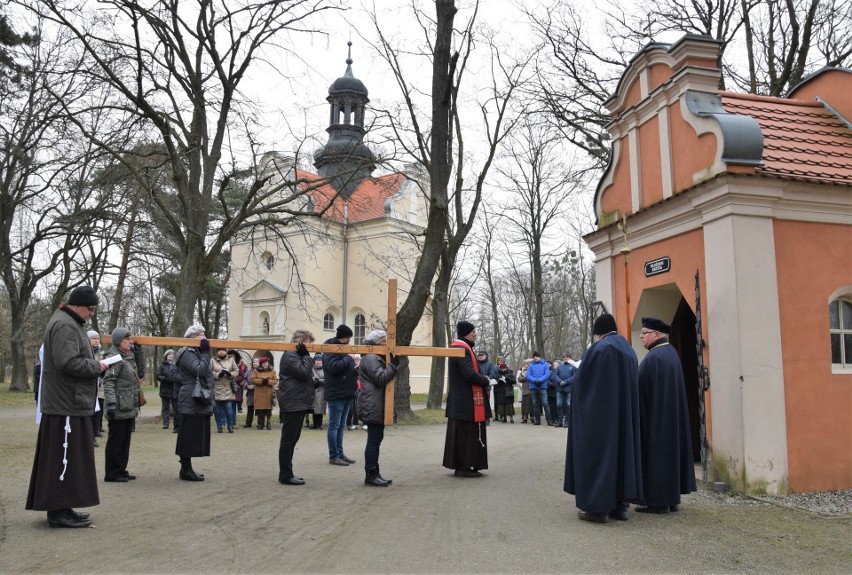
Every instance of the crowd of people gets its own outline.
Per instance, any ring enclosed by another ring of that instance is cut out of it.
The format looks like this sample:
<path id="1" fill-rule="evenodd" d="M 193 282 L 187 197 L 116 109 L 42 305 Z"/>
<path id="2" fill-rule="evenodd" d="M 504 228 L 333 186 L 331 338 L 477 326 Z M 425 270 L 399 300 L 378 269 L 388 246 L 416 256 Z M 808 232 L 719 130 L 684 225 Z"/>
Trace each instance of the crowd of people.
<path id="1" fill-rule="evenodd" d="M 485 351 L 474 352 L 477 334 L 474 324 L 460 320 L 453 346 L 465 354 L 448 360 L 447 425 L 443 464 L 461 478 L 480 477 L 488 467 L 487 428 L 491 421 L 514 424 L 516 388 L 520 390 L 521 422 L 540 426 L 542 413 L 548 426 L 568 428 L 564 490 L 575 495 L 582 520 L 603 523 L 609 518 L 627 520 L 629 503 L 637 503 L 639 512 L 662 514 L 679 510 L 680 495 L 695 490 L 683 380 L 677 355 L 665 337 L 671 328 L 659 319 L 643 318 L 642 340 L 649 353 L 640 366 L 630 345 L 617 332 L 613 316 L 604 313 L 594 324 L 595 343 L 585 352 L 580 369 L 568 353 L 551 364 L 534 351 L 516 375 L 500 357 L 493 363 Z M 245 401 L 245 427 L 270 432 L 276 404 L 280 432 L 278 481 L 286 485 L 305 485 L 305 480 L 294 473 L 293 456 L 304 426 L 322 430 L 326 413 L 329 464 L 340 467 L 357 463 L 344 452 L 345 431 L 363 423 L 367 433 L 364 461 L 365 485 L 387 488 L 393 481 L 381 475 L 379 459 L 385 424 L 385 387 L 398 375 L 400 357 L 374 354 L 308 353 L 314 338 L 310 331 L 296 329 L 291 339 L 295 349 L 283 353 L 277 371 L 268 355 L 255 356 L 250 363 L 235 349 L 211 349 L 203 326 L 191 325 L 183 336 L 199 344 L 165 351 L 157 372 L 163 429 L 174 429 L 180 480 L 200 482 L 206 477 L 193 469 L 193 458 L 210 456 L 212 416 L 218 433 L 234 433 Z M 108 424 L 104 481 L 124 483 L 136 479 L 128 470 L 132 433 L 144 396 L 141 387 L 145 364 L 128 328 L 118 327 L 112 332 L 112 349 L 100 350 L 100 335 L 83 327 L 96 311 L 99 299 L 92 287 L 77 287 L 49 320 L 39 358 L 37 402 L 38 437 L 26 508 L 46 511 L 50 527 L 87 527 L 93 523 L 88 513 L 72 509 L 99 504 L 94 454 L 105 413 Z M 342 324 L 325 344 L 348 345 L 354 333 Z M 388 334 L 378 329 L 365 336 L 364 345 L 386 346 Z"/>

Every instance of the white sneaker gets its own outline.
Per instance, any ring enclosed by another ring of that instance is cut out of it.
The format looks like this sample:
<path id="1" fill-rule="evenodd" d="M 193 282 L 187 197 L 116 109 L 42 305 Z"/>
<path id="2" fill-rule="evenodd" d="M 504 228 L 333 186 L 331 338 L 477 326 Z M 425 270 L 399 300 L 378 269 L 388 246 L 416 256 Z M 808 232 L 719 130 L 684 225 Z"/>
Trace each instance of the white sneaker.
<path id="1" fill-rule="evenodd" d="M 355 425 L 351 425 L 347 428 L 351 431 L 351 430 L 355 430 L 356 428 L 356 426 Z"/>
<path id="2" fill-rule="evenodd" d="M 368 428 L 368 426 L 367 425 L 363 425 L 362 429 L 365 430 L 369 429 Z"/>

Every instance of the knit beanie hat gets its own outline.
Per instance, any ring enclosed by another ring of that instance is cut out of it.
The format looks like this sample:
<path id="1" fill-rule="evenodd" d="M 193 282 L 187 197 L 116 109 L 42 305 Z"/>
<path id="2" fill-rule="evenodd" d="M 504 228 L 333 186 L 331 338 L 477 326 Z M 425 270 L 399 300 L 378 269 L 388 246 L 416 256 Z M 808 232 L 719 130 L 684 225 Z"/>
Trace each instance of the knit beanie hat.
<path id="1" fill-rule="evenodd" d="M 168 357 L 169 354 L 174 354 L 174 350 L 172 349 L 168 349 L 164 352 L 163 357 L 164 359 Z"/>
<path id="2" fill-rule="evenodd" d="M 66 304 L 76 306 L 95 306 L 99 304 L 99 299 L 95 291 L 91 286 L 83 285 L 75 288 L 71 293 Z"/>
<path id="3" fill-rule="evenodd" d="M 617 326 L 614 317 L 608 313 L 604 313 L 596 319 L 593 325 L 593 335 L 603 335 L 617 330 Z"/>
<path id="4" fill-rule="evenodd" d="M 342 324 L 336 328 L 336 338 L 341 339 L 353 336 L 353 331 L 347 326 Z"/>
<path id="5" fill-rule="evenodd" d="M 123 340 L 131 335 L 130 330 L 124 327 L 116 327 L 112 333 L 112 342 L 113 346 L 118 347 L 122 340 Z"/>
<path id="6" fill-rule="evenodd" d="M 93 330 L 88 330 L 86 335 L 88 336 L 86 337 L 90 339 L 95 338 L 100 338 L 100 334 L 97 331 Z"/>
<path id="7" fill-rule="evenodd" d="M 457 323 L 457 335 L 459 338 L 463 338 L 475 330 L 475 326 L 471 323 L 463 320 Z"/>

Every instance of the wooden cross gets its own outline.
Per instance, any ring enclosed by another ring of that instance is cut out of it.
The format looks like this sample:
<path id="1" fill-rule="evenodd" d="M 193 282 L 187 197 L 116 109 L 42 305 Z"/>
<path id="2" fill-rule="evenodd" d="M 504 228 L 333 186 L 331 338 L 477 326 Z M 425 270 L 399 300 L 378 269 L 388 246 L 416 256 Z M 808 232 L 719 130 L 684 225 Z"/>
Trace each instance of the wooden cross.
<path id="1" fill-rule="evenodd" d="M 305 344 L 310 353 L 364 354 L 371 353 L 385 356 L 389 363 L 391 354 L 402 356 L 435 357 L 464 357 L 464 348 L 445 348 L 421 346 L 396 346 L 397 280 L 392 278 L 388 284 L 387 344 L 383 346 L 368 345 Z M 243 349 L 281 351 L 295 351 L 297 344 L 286 342 L 247 340 L 210 339 L 210 348 L 221 349 Z M 140 336 L 132 336 L 133 343 L 175 348 L 182 347 L 198 347 L 199 340 L 195 338 Z M 393 421 L 395 390 L 395 381 L 391 381 L 386 388 L 384 421 L 385 425 L 391 425 Z M 102 336 L 102 343 L 111 344 L 111 336 Z"/>

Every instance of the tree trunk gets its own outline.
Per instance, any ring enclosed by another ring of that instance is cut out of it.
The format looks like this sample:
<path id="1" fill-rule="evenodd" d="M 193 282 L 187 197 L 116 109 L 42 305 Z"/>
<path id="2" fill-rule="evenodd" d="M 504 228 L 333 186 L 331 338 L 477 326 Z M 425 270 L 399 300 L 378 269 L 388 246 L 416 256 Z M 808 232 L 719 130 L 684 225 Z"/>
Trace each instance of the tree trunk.
<path id="1" fill-rule="evenodd" d="M 205 251 L 202 238 L 191 233 L 188 239 L 191 245 L 186 246 L 183 252 L 180 264 L 178 287 L 176 291 L 174 317 L 171 328 L 172 335 L 180 337 L 194 321 L 195 304 L 198 299 L 205 273 Z"/>
<path id="2" fill-rule="evenodd" d="M 432 345 L 436 347 L 447 347 L 447 319 L 449 311 L 448 287 L 448 279 L 444 279 L 446 274 L 440 273 L 435 286 L 435 293 L 432 304 L 433 314 Z M 433 358 L 430 374 L 429 392 L 427 408 L 432 409 L 441 409 L 442 403 L 446 371 L 446 363 L 445 358 Z"/>
<path id="3" fill-rule="evenodd" d="M 10 322 L 11 330 L 10 344 L 12 368 L 9 391 L 25 392 L 29 389 L 28 378 L 30 371 L 28 367 L 25 352 L 25 318 L 28 305 L 18 299 L 17 294 L 9 293 L 10 305 Z"/>

